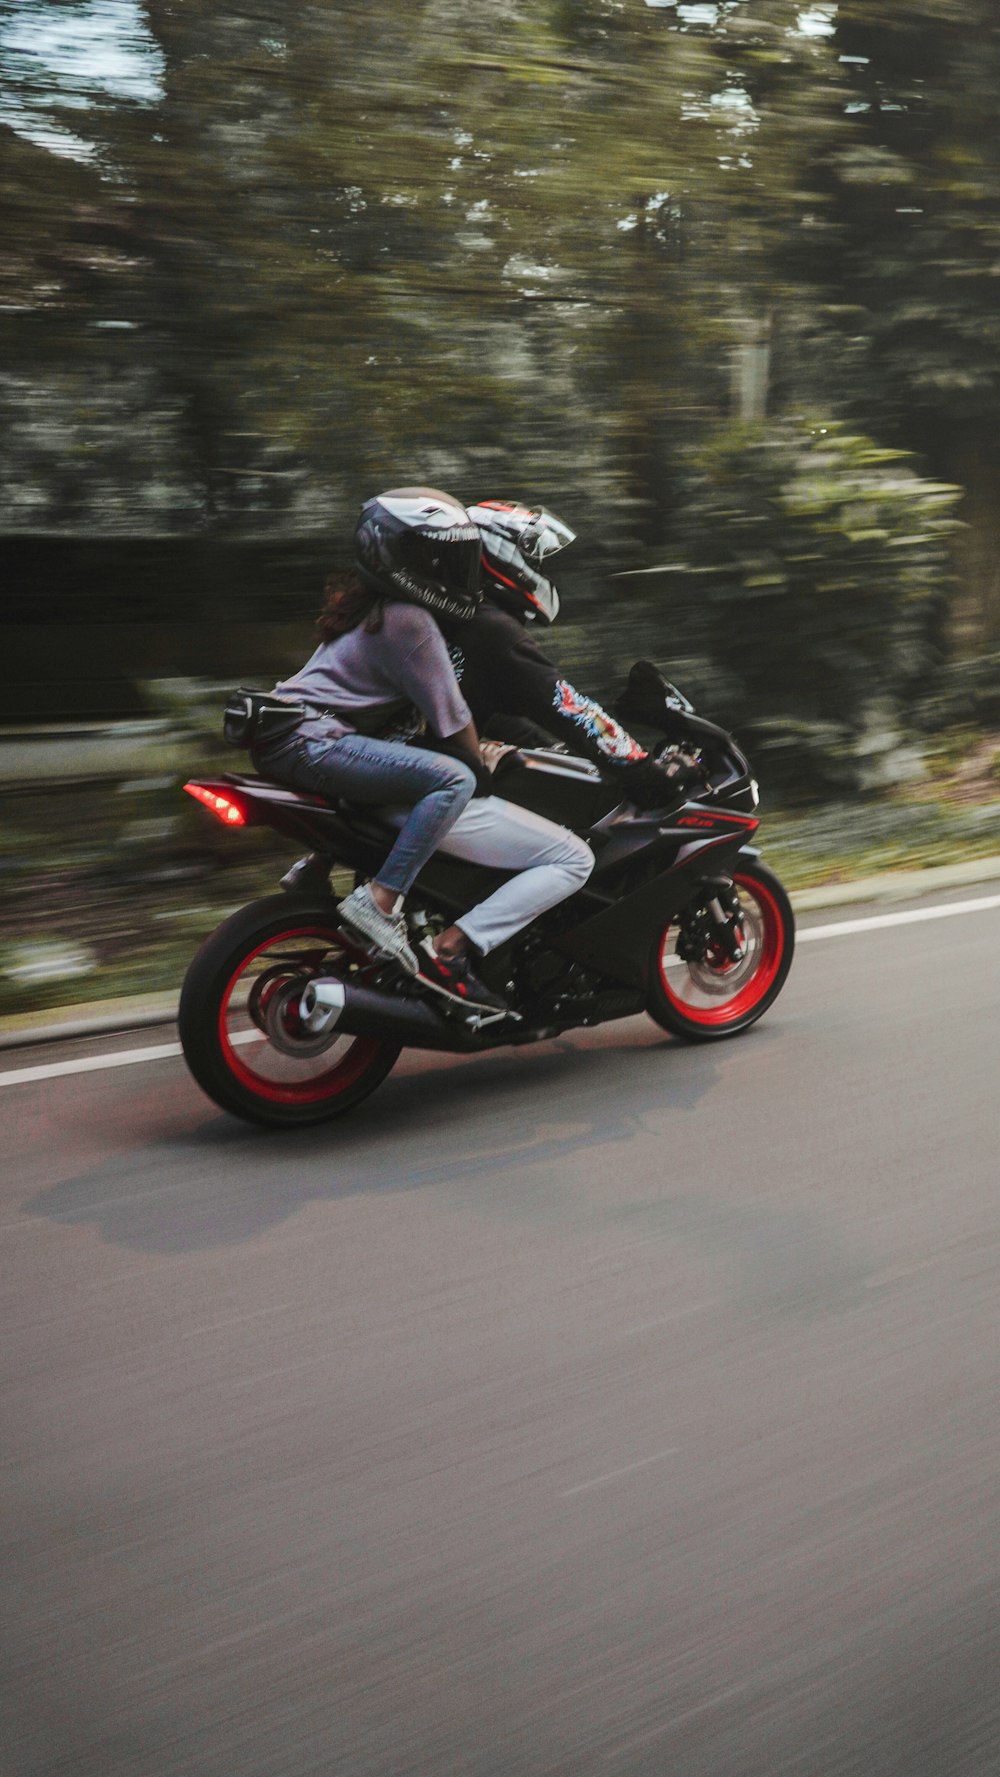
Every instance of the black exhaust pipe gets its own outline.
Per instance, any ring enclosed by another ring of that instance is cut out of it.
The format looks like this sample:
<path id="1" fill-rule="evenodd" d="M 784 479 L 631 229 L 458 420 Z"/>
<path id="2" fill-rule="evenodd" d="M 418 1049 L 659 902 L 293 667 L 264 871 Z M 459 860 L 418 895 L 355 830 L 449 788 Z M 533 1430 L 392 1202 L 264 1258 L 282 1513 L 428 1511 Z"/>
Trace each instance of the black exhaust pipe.
<path id="1" fill-rule="evenodd" d="M 488 1045 L 489 1022 L 480 1031 L 440 1017 L 430 1005 L 332 979 L 321 979 L 308 983 L 299 1002 L 300 1015 L 309 1032 L 318 1036 L 326 1033 L 365 1036 L 396 1042 L 412 1047 L 460 1053 L 477 1051 Z"/>

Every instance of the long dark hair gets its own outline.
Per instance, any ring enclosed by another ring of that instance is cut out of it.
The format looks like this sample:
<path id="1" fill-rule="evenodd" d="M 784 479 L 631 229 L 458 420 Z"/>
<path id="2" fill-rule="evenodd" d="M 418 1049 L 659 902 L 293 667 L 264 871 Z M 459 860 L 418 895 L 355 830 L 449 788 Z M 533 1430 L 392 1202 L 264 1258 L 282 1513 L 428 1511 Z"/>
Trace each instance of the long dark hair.
<path id="1" fill-rule="evenodd" d="M 352 630 L 363 622 L 368 633 L 376 633 L 381 629 L 383 620 L 382 596 L 366 584 L 354 570 L 341 573 L 331 574 L 324 586 L 324 604 L 317 621 L 317 627 L 323 640 L 329 642 Z"/>

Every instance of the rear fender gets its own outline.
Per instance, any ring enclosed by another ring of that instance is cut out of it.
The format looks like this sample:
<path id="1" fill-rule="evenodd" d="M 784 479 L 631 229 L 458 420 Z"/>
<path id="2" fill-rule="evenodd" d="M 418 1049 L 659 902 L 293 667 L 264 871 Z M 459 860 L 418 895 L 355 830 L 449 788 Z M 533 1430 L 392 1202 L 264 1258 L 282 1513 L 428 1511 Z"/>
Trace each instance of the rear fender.
<path id="1" fill-rule="evenodd" d="M 188 780 L 192 791 L 203 790 L 236 806 L 242 817 L 238 825 L 267 826 L 324 860 L 328 867 L 335 863 L 370 878 L 384 863 L 395 836 L 391 826 L 381 824 L 376 814 L 352 807 L 348 815 L 321 798 L 259 778 L 227 774 L 219 777 Z M 498 871 L 439 854 L 428 860 L 409 893 L 411 904 L 423 902 L 453 919 L 509 879 L 512 872 Z"/>
<path id="2" fill-rule="evenodd" d="M 371 835 L 354 831 L 337 808 L 318 797 L 257 778 L 227 774 L 214 778 L 191 778 L 185 787 L 194 792 L 205 791 L 233 805 L 242 815 L 239 825 L 268 827 L 308 849 L 342 865 L 368 874 L 383 863 L 392 837 L 373 828 Z"/>

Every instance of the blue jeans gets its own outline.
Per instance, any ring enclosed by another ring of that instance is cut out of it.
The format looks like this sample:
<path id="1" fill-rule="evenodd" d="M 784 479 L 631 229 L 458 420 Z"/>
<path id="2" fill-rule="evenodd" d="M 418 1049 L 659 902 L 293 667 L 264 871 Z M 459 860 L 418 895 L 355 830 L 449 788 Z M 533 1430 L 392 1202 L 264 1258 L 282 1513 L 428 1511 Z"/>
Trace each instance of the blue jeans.
<path id="1" fill-rule="evenodd" d="M 259 772 L 292 788 L 363 804 L 409 806 L 410 811 L 377 877 L 379 884 L 397 894 L 404 894 L 471 799 L 477 784 L 472 770 L 462 762 L 441 754 L 353 733 L 327 738 L 295 732 L 266 748 L 253 748 L 252 756 Z"/>

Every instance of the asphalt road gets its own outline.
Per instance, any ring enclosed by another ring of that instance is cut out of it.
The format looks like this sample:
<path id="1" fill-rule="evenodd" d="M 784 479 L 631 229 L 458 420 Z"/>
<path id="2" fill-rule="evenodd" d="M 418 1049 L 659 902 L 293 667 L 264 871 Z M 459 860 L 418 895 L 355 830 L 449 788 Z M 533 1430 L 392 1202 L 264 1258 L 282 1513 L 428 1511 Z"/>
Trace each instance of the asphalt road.
<path id="1" fill-rule="evenodd" d="M 803 943 L 785 995 L 754 1033 L 712 1049 L 675 1045 L 642 1019 L 521 1052 L 458 1060 L 412 1056 L 350 1121 L 295 1137 L 258 1134 L 215 1112 L 173 1058 L 2 1088 L 2 1534 L 0 1768 L 5 1777 L 508 1777 L 624 1777 L 977 1777 L 1000 1770 L 1000 1242 L 997 952 L 1000 910 Z M 169 1032 L 65 1049 L 62 1058 L 169 1039 Z M 0 1056 L 0 1070 L 60 1056 Z"/>

